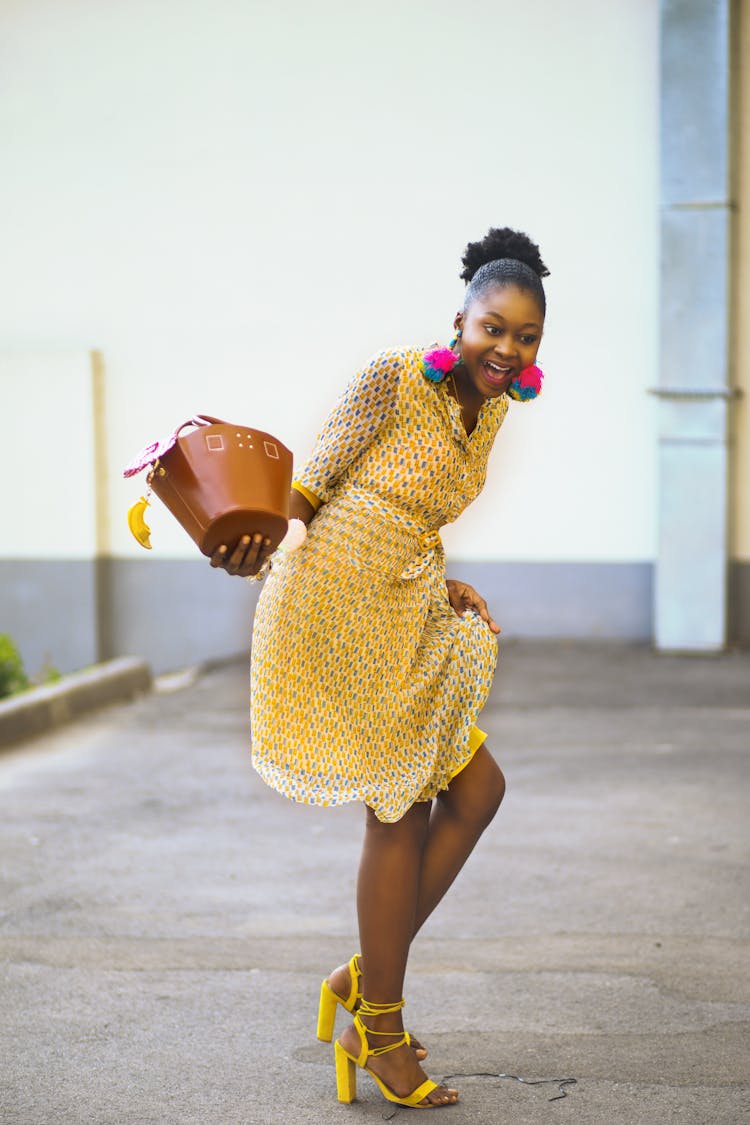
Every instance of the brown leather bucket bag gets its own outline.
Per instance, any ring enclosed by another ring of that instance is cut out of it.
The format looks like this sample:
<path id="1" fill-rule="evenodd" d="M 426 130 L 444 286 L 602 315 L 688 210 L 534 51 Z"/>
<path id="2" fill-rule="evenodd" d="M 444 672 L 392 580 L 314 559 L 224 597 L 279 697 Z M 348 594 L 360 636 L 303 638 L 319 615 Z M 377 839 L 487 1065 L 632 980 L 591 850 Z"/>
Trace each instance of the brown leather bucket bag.
<path id="1" fill-rule="evenodd" d="M 157 456 L 148 477 L 150 486 L 195 542 L 203 554 L 210 557 L 219 545 L 233 547 L 243 534 L 259 532 L 270 539 L 274 549 L 286 533 L 289 514 L 289 494 L 292 476 L 292 453 L 274 436 L 252 428 L 228 423 L 208 415 L 198 415 L 177 429 L 173 446 Z M 188 426 L 196 426 L 191 432 L 181 435 Z"/>

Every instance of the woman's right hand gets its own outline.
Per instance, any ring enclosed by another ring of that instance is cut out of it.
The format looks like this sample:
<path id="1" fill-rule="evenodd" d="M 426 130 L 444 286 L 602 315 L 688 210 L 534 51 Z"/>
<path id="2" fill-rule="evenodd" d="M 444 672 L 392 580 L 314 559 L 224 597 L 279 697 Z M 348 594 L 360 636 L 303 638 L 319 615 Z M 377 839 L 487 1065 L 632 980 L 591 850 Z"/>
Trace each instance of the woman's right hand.
<path id="1" fill-rule="evenodd" d="M 273 552 L 270 539 L 263 537 L 259 532 L 251 535 L 244 535 L 232 550 L 226 545 L 219 546 L 210 558 L 210 563 L 212 567 L 224 569 L 228 574 L 244 577 L 255 576 Z"/>

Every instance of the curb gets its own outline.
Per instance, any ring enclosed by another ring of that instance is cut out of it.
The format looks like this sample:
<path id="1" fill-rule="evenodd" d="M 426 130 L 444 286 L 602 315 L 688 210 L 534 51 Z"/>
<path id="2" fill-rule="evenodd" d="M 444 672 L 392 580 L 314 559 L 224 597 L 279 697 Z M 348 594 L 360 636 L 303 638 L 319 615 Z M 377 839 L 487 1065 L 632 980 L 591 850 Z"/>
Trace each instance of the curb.
<path id="1" fill-rule="evenodd" d="M 89 669 L 64 676 L 58 683 L 32 689 L 21 694 L 0 702 L 0 751 L 20 741 L 31 738 L 77 718 L 85 713 L 109 704 L 128 700 L 151 690 L 153 683 L 151 669 L 145 661 L 134 657 L 122 657 L 101 664 Z"/>

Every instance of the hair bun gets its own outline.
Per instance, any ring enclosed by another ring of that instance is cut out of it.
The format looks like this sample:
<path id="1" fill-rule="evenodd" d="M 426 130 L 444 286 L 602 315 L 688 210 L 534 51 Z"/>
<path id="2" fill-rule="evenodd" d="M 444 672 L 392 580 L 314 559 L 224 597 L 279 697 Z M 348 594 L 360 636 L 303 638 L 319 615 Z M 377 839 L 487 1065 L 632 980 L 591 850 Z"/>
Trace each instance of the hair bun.
<path id="1" fill-rule="evenodd" d="M 468 284 L 479 268 L 489 262 L 500 259 L 515 259 L 527 265 L 540 279 L 550 274 L 542 259 L 537 245 L 524 233 L 506 227 L 502 228 L 491 228 L 482 240 L 468 244 L 462 257 L 464 268 L 460 275 Z"/>

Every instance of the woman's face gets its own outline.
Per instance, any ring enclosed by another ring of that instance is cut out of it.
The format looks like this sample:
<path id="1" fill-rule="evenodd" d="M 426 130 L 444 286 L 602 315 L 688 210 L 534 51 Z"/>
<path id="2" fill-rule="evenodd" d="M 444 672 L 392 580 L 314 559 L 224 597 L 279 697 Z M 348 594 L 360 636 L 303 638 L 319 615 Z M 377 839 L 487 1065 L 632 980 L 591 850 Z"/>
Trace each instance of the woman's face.
<path id="1" fill-rule="evenodd" d="M 505 392 L 513 379 L 526 367 L 534 364 L 543 331 L 544 317 L 536 297 L 532 293 L 510 284 L 493 287 L 473 300 L 470 305 L 456 316 L 454 327 L 461 330 L 460 352 L 464 367 L 456 369 L 464 384 L 469 386 L 485 399 L 499 396 Z"/>

